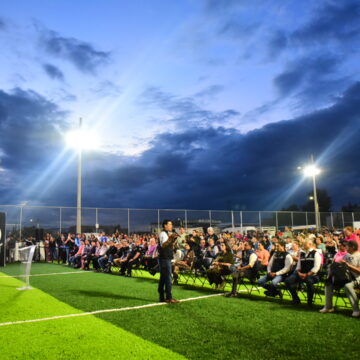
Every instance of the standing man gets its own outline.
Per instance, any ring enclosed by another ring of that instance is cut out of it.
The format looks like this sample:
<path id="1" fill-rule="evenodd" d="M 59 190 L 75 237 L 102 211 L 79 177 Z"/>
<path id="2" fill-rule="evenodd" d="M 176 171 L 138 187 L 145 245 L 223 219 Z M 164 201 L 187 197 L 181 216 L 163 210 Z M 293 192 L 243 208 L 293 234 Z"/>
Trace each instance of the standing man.
<path id="1" fill-rule="evenodd" d="M 158 250 L 159 254 L 158 258 L 159 264 L 160 278 L 158 287 L 159 297 L 160 302 L 174 303 L 178 303 L 179 301 L 172 298 L 172 262 L 174 249 L 173 248 L 174 243 L 178 235 L 173 232 L 173 226 L 172 221 L 168 220 L 163 220 L 163 231 L 160 233 L 159 240 Z M 166 294 L 166 300 L 164 294 L 164 290 Z"/>

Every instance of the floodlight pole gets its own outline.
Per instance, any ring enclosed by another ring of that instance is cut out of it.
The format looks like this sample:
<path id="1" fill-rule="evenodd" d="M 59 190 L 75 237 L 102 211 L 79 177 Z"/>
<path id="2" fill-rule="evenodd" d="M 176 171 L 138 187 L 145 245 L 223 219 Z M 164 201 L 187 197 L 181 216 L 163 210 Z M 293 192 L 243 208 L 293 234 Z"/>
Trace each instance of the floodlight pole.
<path id="1" fill-rule="evenodd" d="M 319 230 L 320 228 L 320 216 L 318 200 L 317 195 L 316 176 L 315 171 L 312 175 L 313 185 L 313 189 L 314 205 L 315 213 L 316 229 Z M 311 157 L 311 162 L 314 166 L 314 159 L 312 154 Z"/>
<path id="2" fill-rule="evenodd" d="M 80 139 L 81 143 L 79 149 L 77 149 L 78 151 L 78 156 L 77 177 L 77 209 L 76 228 L 76 232 L 81 234 L 82 232 L 82 201 L 82 144 L 82 139 Z M 82 122 L 82 118 L 79 118 L 79 131 L 81 135 Z"/>

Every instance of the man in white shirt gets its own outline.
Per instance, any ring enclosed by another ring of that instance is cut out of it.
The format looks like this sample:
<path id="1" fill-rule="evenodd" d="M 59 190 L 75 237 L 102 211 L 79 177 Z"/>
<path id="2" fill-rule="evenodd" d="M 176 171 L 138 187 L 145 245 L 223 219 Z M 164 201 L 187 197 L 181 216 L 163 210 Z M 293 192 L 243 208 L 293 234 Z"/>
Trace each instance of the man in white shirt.
<path id="1" fill-rule="evenodd" d="M 301 302 L 296 290 L 298 283 L 303 282 L 307 284 L 307 302 L 310 307 L 312 304 L 314 292 L 314 284 L 319 281 L 318 275 L 321 265 L 321 257 L 314 247 L 313 240 L 307 239 L 304 244 L 304 250 L 301 251 L 299 259 L 297 265 L 296 269 L 293 274 L 288 277 L 285 281 L 285 283 L 292 296 L 292 304 L 298 304 Z"/>
<path id="2" fill-rule="evenodd" d="M 260 278 L 258 282 L 259 286 L 266 288 L 265 295 L 274 297 L 278 295 L 281 296 L 281 294 L 277 287 L 278 284 L 283 281 L 284 278 L 289 272 L 293 263 L 292 256 L 286 252 L 285 248 L 285 244 L 281 239 L 275 246 L 275 251 L 270 260 L 267 267 L 267 274 Z"/>

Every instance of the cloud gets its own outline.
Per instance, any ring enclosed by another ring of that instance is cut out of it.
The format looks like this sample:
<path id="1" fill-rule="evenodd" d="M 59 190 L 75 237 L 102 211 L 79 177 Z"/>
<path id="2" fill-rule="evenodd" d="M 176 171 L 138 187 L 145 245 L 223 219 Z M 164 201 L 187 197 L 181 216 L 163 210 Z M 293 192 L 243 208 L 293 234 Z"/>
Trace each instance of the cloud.
<path id="1" fill-rule="evenodd" d="M 336 103 L 324 109 L 289 120 L 269 124 L 259 129 L 243 134 L 233 129 L 209 126 L 205 127 L 198 126 L 188 127 L 180 131 L 159 133 L 152 141 L 149 148 L 136 158 L 120 157 L 115 155 L 98 153 L 84 154 L 83 206 L 116 207 L 226 209 L 231 204 L 236 209 L 260 209 L 275 210 L 297 201 L 303 203 L 305 194 L 311 189 L 311 183 L 303 182 L 296 168 L 308 161 L 310 154 L 314 154 L 323 170 L 318 186 L 327 189 L 333 198 L 333 203 L 338 207 L 347 202 L 359 202 L 357 188 L 360 174 L 359 160 L 360 144 L 357 139 L 360 129 L 360 83 L 355 83 L 336 99 Z M 63 167 L 62 162 L 66 163 L 69 155 L 61 160 L 55 168 L 49 167 L 63 150 L 62 139 L 55 127 L 65 129 L 64 114 L 58 107 L 37 93 L 17 89 L 9 93 L 0 91 L 0 124 L 2 135 L 0 140 L 2 176 L 0 191 L 2 202 L 21 198 L 23 193 L 40 177 L 45 178 L 42 188 L 55 179 L 60 179 L 43 194 L 39 187 L 25 198 L 33 201 L 43 200 L 47 204 L 74 205 L 76 186 L 76 161 L 71 161 L 69 167 Z M 160 101 L 170 100 L 169 108 L 174 108 L 179 101 L 181 108 L 183 99 L 156 90 Z M 13 181 L 4 182 L 9 176 Z"/>
<path id="2" fill-rule="evenodd" d="M 99 83 L 93 88 L 91 90 L 94 94 L 102 96 L 116 97 L 120 95 L 123 91 L 123 89 L 111 81 L 107 80 L 104 80 Z"/>
<path id="3" fill-rule="evenodd" d="M 0 31 L 2 30 L 6 30 L 7 24 L 7 23 L 1 16 L 0 19 Z"/>
<path id="4" fill-rule="evenodd" d="M 208 98 L 208 97 L 212 98 L 220 93 L 224 90 L 224 86 L 220 85 L 211 85 L 200 91 L 195 94 L 194 93 L 194 97 L 201 98 Z"/>
<path id="5" fill-rule="evenodd" d="M 299 58 L 294 61 L 288 63 L 282 73 L 278 74 L 273 81 L 280 98 L 284 98 L 294 96 L 302 107 L 311 105 L 313 108 L 325 102 L 329 101 L 331 96 L 340 92 L 345 86 L 349 84 L 349 78 L 339 76 L 342 58 L 328 53 L 322 53 L 316 56 L 312 55 Z"/>
<path id="6" fill-rule="evenodd" d="M 7 177 L 12 179 L 13 186 L 12 189 L 2 189 L 0 181 L 0 193 L 5 190 L 7 195 L 19 194 L 26 189 L 41 175 L 44 170 L 44 163 L 49 162 L 56 156 L 63 143 L 63 139 L 59 133 L 59 129 L 66 129 L 66 123 L 64 120 L 66 113 L 60 110 L 56 105 L 37 93 L 33 91 L 16 88 L 10 92 L 0 91 L 0 130 L 1 134 L 0 143 L 0 154 L 1 166 L 5 171 Z"/>
<path id="7" fill-rule="evenodd" d="M 52 79 L 63 81 L 64 81 L 64 75 L 61 70 L 57 67 L 51 64 L 43 64 L 43 68 L 48 76 Z"/>
<path id="8" fill-rule="evenodd" d="M 330 42 L 333 41 L 346 41 L 359 40 L 359 36 L 360 24 L 359 20 L 360 16 L 360 3 L 356 0 L 346 0 L 341 2 L 335 1 L 327 1 L 324 5 L 320 6 L 318 10 L 309 22 L 295 31 L 292 35 L 294 40 L 304 44 L 318 43 L 325 40 Z"/>
<path id="9" fill-rule="evenodd" d="M 295 48 L 310 49 L 314 47 L 326 49 L 336 47 L 340 52 L 342 48 L 356 53 L 360 38 L 359 36 L 360 26 L 360 3 L 356 0 L 333 1 L 329 0 L 316 7 L 308 19 L 294 30 L 288 31 L 284 29 L 270 30 L 271 34 L 268 40 L 268 49 L 270 58 L 278 56 L 281 52 L 287 48 L 291 49 Z"/>
<path id="10" fill-rule="evenodd" d="M 40 36 L 40 46 L 49 54 L 55 57 L 59 57 L 68 61 L 74 65 L 79 70 L 85 73 L 89 73 L 93 74 L 99 67 L 105 65 L 110 61 L 111 53 L 99 50 L 98 50 L 90 43 L 71 37 L 65 37 L 54 31 L 44 28 L 37 24 L 35 24 Z"/>
<path id="11" fill-rule="evenodd" d="M 217 126 L 221 125 L 226 126 L 227 122 L 233 120 L 241 114 L 236 109 L 229 109 L 222 111 L 214 111 L 206 109 L 199 105 L 196 98 L 212 95 L 221 91 L 221 87 L 217 86 L 208 88 L 203 92 L 194 97 L 179 97 L 164 91 L 157 87 L 148 87 L 141 95 L 139 101 L 140 104 L 148 108 L 159 109 L 163 111 L 167 122 L 173 123 L 178 127 L 182 129 L 194 126 L 200 127 Z"/>

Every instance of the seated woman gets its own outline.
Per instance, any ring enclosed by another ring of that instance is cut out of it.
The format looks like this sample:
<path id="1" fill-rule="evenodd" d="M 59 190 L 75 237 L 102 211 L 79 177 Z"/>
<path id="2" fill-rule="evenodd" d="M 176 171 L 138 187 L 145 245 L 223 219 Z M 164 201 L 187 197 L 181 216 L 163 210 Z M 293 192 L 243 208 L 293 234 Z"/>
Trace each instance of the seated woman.
<path id="1" fill-rule="evenodd" d="M 186 243 L 185 246 L 185 254 L 183 259 L 175 262 L 174 265 L 173 274 L 174 284 L 178 284 L 178 275 L 181 269 L 190 270 L 192 267 L 195 257 L 194 251 L 192 250 L 191 249 L 190 245 Z"/>
<path id="2" fill-rule="evenodd" d="M 221 287 L 225 280 L 223 275 L 229 275 L 231 272 L 230 268 L 234 262 L 234 258 L 230 248 L 226 243 L 221 243 L 220 248 L 221 252 L 220 253 L 213 262 L 209 270 L 207 270 L 207 275 L 211 286 L 214 283 L 217 287 Z"/>
<path id="3" fill-rule="evenodd" d="M 153 267 L 157 265 L 157 245 L 156 240 L 155 238 L 151 238 L 148 245 L 148 248 L 144 255 L 142 260 L 144 267 L 148 270 L 152 269 Z"/>
<path id="4" fill-rule="evenodd" d="M 270 255 L 269 251 L 265 249 L 264 244 L 265 243 L 262 242 L 258 243 L 258 249 L 256 250 L 257 260 L 257 267 L 259 271 L 266 271 L 269 261 Z"/>

